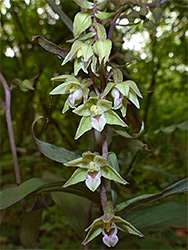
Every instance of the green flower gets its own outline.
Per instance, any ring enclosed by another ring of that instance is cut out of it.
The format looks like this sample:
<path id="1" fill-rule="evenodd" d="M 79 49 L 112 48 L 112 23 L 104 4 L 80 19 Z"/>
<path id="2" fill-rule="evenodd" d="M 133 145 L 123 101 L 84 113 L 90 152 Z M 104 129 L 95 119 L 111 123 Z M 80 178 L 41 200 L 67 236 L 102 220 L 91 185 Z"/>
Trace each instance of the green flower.
<path id="1" fill-rule="evenodd" d="M 73 108 L 81 102 L 84 97 L 84 101 L 85 100 L 88 98 L 89 90 L 86 86 L 90 84 L 91 84 L 91 80 L 89 79 L 85 81 L 86 80 L 84 80 L 80 82 L 78 79 L 71 75 L 60 75 L 62 76 L 58 76 L 51 79 L 53 81 L 62 81 L 65 83 L 62 83 L 53 89 L 50 93 L 52 95 L 65 94 L 69 94 L 69 95 L 66 101 L 62 112 L 65 113 L 69 108 Z"/>
<path id="2" fill-rule="evenodd" d="M 144 235 L 132 225 L 132 224 L 118 216 L 115 216 L 113 210 L 112 203 L 108 200 L 107 205 L 103 216 L 95 220 L 94 221 L 85 231 L 89 231 L 84 240 L 82 244 L 85 245 L 88 243 L 96 237 L 101 233 L 103 234 L 103 243 L 109 247 L 113 247 L 117 244 L 118 240 L 118 236 L 117 235 L 118 229 L 119 229 L 128 233 L 142 237 L 144 237 Z"/>
<path id="3" fill-rule="evenodd" d="M 135 82 L 130 80 L 129 80 L 118 83 L 116 83 L 112 82 L 108 83 L 102 95 L 102 99 L 103 98 L 111 91 L 111 94 L 114 100 L 114 104 L 113 109 L 115 109 L 116 110 L 120 108 L 123 117 L 127 116 L 126 115 L 127 107 L 127 99 L 129 99 L 139 110 L 140 106 L 137 96 L 141 97 L 142 99 L 142 96 Z"/>
<path id="4" fill-rule="evenodd" d="M 68 167 L 76 167 L 78 168 L 73 174 L 70 178 L 63 186 L 63 187 L 67 187 L 71 185 L 75 184 L 79 182 L 85 181 L 86 186 L 92 191 L 94 191 L 98 188 L 101 183 L 101 177 L 103 177 L 107 179 L 116 181 L 124 185 L 128 183 L 118 174 L 118 172 L 107 163 L 106 159 L 101 156 L 95 154 L 90 152 L 86 152 L 88 153 L 83 153 L 81 158 L 76 159 L 63 164 Z"/>
<path id="5" fill-rule="evenodd" d="M 102 99 L 101 99 L 94 97 L 90 97 L 86 103 L 81 105 L 72 111 L 82 117 L 78 128 L 76 134 L 75 139 L 77 139 L 83 134 L 93 128 L 100 132 L 103 130 L 106 124 L 110 124 L 119 125 L 124 127 L 127 126 L 124 122 L 115 112 L 111 110 L 112 106 L 112 102 Z"/>

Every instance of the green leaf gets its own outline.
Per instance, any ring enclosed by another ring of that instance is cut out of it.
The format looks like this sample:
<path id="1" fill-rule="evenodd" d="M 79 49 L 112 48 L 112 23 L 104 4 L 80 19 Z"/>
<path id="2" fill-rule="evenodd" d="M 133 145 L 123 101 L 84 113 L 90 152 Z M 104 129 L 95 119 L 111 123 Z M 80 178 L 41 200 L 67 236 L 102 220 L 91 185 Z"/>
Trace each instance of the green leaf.
<path id="1" fill-rule="evenodd" d="M 93 7 L 93 3 L 90 2 L 86 0 L 73 0 L 76 4 L 83 8 L 88 9 L 92 9 Z"/>
<path id="2" fill-rule="evenodd" d="M 140 229 L 144 229 L 146 231 L 155 231 L 170 227 L 187 227 L 187 223 L 186 219 L 187 215 L 187 207 L 186 203 L 181 202 L 177 202 L 169 201 L 154 206 L 140 209 L 136 210 L 135 211 L 130 213 L 125 216 L 127 220 L 131 222 L 133 224 Z"/>
<path id="3" fill-rule="evenodd" d="M 81 118 L 79 125 L 76 132 L 75 139 L 77 139 L 86 132 L 90 130 L 91 129 L 92 129 L 91 121 L 91 117 L 89 116 L 87 117 L 85 116 Z"/>
<path id="4" fill-rule="evenodd" d="M 34 90 L 34 89 L 31 83 L 28 79 L 24 79 L 26 80 L 22 81 L 20 85 L 19 84 L 20 89 L 24 92 L 28 92 L 30 90 Z"/>
<path id="5" fill-rule="evenodd" d="M 188 178 L 185 178 L 164 189 L 163 191 L 157 194 L 145 194 L 131 199 L 121 203 L 116 206 L 115 210 L 118 212 L 123 210 L 124 209 L 128 209 L 143 205 L 149 202 L 157 200 L 174 194 L 186 192 L 188 191 Z"/>
<path id="6" fill-rule="evenodd" d="M 125 127 L 127 126 L 124 122 L 114 111 L 110 110 L 106 112 L 105 111 L 106 121 L 107 119 L 107 124 L 118 125 Z"/>
<path id="7" fill-rule="evenodd" d="M 60 18 L 70 31 L 72 32 L 73 30 L 72 20 L 58 7 L 53 0 L 46 0 L 46 2 L 50 5 L 54 12 L 58 14 Z"/>
<path id="8" fill-rule="evenodd" d="M 80 12 L 76 14 L 74 18 L 73 27 L 73 31 L 74 37 L 78 36 L 90 26 L 92 22 L 91 17 L 87 12 Z"/>
<path id="9" fill-rule="evenodd" d="M 36 201 L 31 210 L 23 213 L 21 217 L 20 228 L 20 239 L 25 248 L 36 248 L 37 244 L 37 240 L 39 233 L 39 227 L 41 223 L 43 207 L 45 206 L 44 203 L 43 197 L 38 195 Z"/>
<path id="10" fill-rule="evenodd" d="M 64 181 L 60 181 L 56 179 L 50 179 L 32 178 L 21 184 L 20 186 L 6 189 L 0 192 L 0 199 L 1 201 L 0 206 L 0 210 L 2 210 L 16 203 L 29 195 L 34 193 L 59 191 L 61 192 L 72 193 L 86 198 L 98 204 L 100 203 L 100 199 L 97 193 L 96 192 L 94 193 L 90 191 L 82 185 L 77 184 L 76 188 L 72 187 L 66 188 L 62 188 Z"/>
<path id="11" fill-rule="evenodd" d="M 37 35 L 39 36 L 34 36 L 33 35 L 32 40 L 37 40 L 37 41 L 41 47 L 45 49 L 47 51 L 58 56 L 63 59 L 64 58 L 65 58 L 68 53 L 68 50 L 62 48 L 57 45 L 46 39 L 41 36 Z"/>
<path id="12" fill-rule="evenodd" d="M 94 52 L 99 58 L 99 63 L 101 64 L 103 60 L 103 64 L 105 64 L 109 57 L 111 51 L 112 45 L 112 44 L 111 40 L 107 39 L 103 40 L 98 40 L 94 43 L 93 48 Z"/>
<path id="13" fill-rule="evenodd" d="M 62 209 L 62 214 L 66 217 L 66 221 L 72 228 L 77 234 L 83 237 L 84 231 L 84 230 L 87 226 L 86 214 L 87 215 L 88 214 L 89 206 L 89 201 L 86 199 L 73 194 L 64 193 L 56 192 L 51 193 L 53 201 Z"/>
<path id="14" fill-rule="evenodd" d="M 128 182 L 123 179 L 116 170 L 109 165 L 105 166 L 107 167 L 102 167 L 101 170 L 102 176 L 107 179 L 115 181 L 124 185 L 128 184 Z"/>
<path id="15" fill-rule="evenodd" d="M 63 186 L 63 188 L 65 188 L 71 185 L 73 185 L 83 181 L 86 179 L 87 169 L 79 168 L 78 169 L 74 171 L 74 172 L 70 178 Z"/>
<path id="16" fill-rule="evenodd" d="M 60 147 L 50 144 L 46 142 L 40 141 L 42 140 L 37 139 L 34 133 L 34 127 L 36 123 L 39 119 L 43 118 L 45 117 L 39 117 L 33 122 L 32 127 L 32 133 L 36 144 L 41 153 L 43 154 L 52 160 L 56 161 L 60 163 L 64 163 L 70 160 L 77 158 L 77 156 L 75 153 L 68 150 L 62 147 Z"/>
<path id="17" fill-rule="evenodd" d="M 4 209 L 12 205 L 21 200 L 28 195 L 35 191 L 39 188 L 46 184 L 52 183 L 53 181 L 46 180 L 39 178 L 32 178 L 21 184 L 20 186 L 6 189 L 0 192 L 0 199 L 1 201 L 0 206 L 0 210 Z"/>

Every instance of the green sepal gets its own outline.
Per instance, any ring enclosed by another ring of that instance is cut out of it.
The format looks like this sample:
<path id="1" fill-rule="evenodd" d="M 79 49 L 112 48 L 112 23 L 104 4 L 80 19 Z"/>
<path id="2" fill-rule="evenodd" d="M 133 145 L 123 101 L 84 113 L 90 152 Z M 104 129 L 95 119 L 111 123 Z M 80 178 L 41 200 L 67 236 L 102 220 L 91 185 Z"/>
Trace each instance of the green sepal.
<path id="1" fill-rule="evenodd" d="M 76 40 L 73 44 L 70 51 L 65 58 L 62 63 L 61 66 L 65 65 L 66 63 L 76 57 L 76 54 L 79 49 L 84 43 L 78 40 Z"/>
<path id="2" fill-rule="evenodd" d="M 69 110 L 70 109 L 69 102 L 69 95 L 65 102 L 62 112 L 62 114 L 63 114 Z"/>
<path id="3" fill-rule="evenodd" d="M 98 100 L 96 105 L 100 107 L 103 111 L 104 112 L 109 110 L 112 109 L 112 102 L 104 99 L 100 99 Z"/>
<path id="4" fill-rule="evenodd" d="M 86 236 L 83 242 L 81 243 L 84 245 L 85 245 L 95 238 L 96 237 L 102 232 L 103 224 L 103 222 L 101 218 L 97 218 L 99 219 L 95 219 L 91 225 L 87 228 L 84 230 L 86 231 L 90 230 L 89 231 Z"/>
<path id="5" fill-rule="evenodd" d="M 126 115 L 127 109 L 127 99 L 125 98 L 123 98 L 123 99 L 122 103 L 123 101 L 121 108 L 120 106 L 120 110 L 121 112 L 123 117 L 127 116 Z"/>
<path id="6" fill-rule="evenodd" d="M 81 84 L 79 82 L 77 83 L 78 82 L 75 83 L 71 81 L 67 81 L 67 82 L 61 84 L 54 88 L 50 93 L 50 95 L 64 94 L 68 94 L 76 90 L 81 88 Z"/>
<path id="7" fill-rule="evenodd" d="M 99 23 L 93 23 L 93 27 L 95 27 L 99 41 L 100 39 L 103 40 L 107 38 L 106 31 L 103 25 Z"/>
<path id="8" fill-rule="evenodd" d="M 86 179 L 87 169 L 79 168 L 78 169 L 74 171 L 74 172 L 70 178 L 63 186 L 65 188 L 71 185 L 73 185 L 83 181 Z"/>
<path id="9" fill-rule="evenodd" d="M 86 0 L 73 0 L 76 4 L 83 8 L 88 9 L 92 9 L 93 7 L 93 3 L 90 2 Z"/>
<path id="10" fill-rule="evenodd" d="M 104 98 L 111 90 L 115 85 L 115 83 L 111 82 L 109 82 L 106 87 L 104 91 L 101 96 L 101 98 Z"/>
<path id="11" fill-rule="evenodd" d="M 108 0 L 97 0 L 97 10 L 101 10 L 102 11 L 106 9 Z"/>
<path id="12" fill-rule="evenodd" d="M 51 81 L 65 81 L 67 78 L 67 81 L 72 81 L 74 83 L 79 83 L 79 80 L 75 77 L 71 75 L 61 75 L 59 76 L 58 76 L 51 78 Z"/>
<path id="13" fill-rule="evenodd" d="M 74 63 L 74 75 L 77 76 L 78 74 L 78 73 L 82 67 L 82 62 L 79 58 L 75 58 Z"/>
<path id="14" fill-rule="evenodd" d="M 73 27 L 73 33 L 74 37 L 78 36 L 90 26 L 92 22 L 91 17 L 88 13 L 84 12 L 79 12 L 79 14 L 78 12 L 74 18 Z"/>
<path id="15" fill-rule="evenodd" d="M 107 123 L 108 124 L 115 125 L 119 125 L 123 127 L 126 127 L 127 125 L 114 111 L 110 110 L 106 112 L 105 111 L 105 115 Z"/>
<path id="16" fill-rule="evenodd" d="M 140 107 L 140 105 L 136 94 L 131 90 L 130 90 L 127 98 L 139 109 Z"/>
<path id="17" fill-rule="evenodd" d="M 75 159 L 71 161 L 64 163 L 65 166 L 70 167 L 76 167 L 83 168 L 87 169 L 88 167 L 88 165 L 90 161 L 86 160 L 88 159 L 83 159 L 83 157 L 82 157 Z"/>
<path id="18" fill-rule="evenodd" d="M 126 81 L 124 82 L 122 82 L 115 85 L 116 88 L 121 92 L 123 96 L 128 96 L 129 90 L 129 86 Z"/>
<path id="19" fill-rule="evenodd" d="M 111 40 L 107 39 L 103 40 L 98 40 L 94 43 L 93 48 L 94 52 L 98 57 L 99 55 L 99 62 L 101 65 L 102 61 L 104 65 L 105 64 L 109 57 L 111 51 L 112 45 L 112 44 Z"/>
<path id="20" fill-rule="evenodd" d="M 96 74 L 97 70 L 97 58 L 94 54 L 92 57 L 91 69 L 94 74 L 97 75 L 97 72 Z"/>
<path id="21" fill-rule="evenodd" d="M 119 83 L 123 82 L 123 75 L 120 69 L 116 68 L 114 68 L 113 71 L 113 78 L 115 83 Z"/>
<path id="22" fill-rule="evenodd" d="M 91 129 L 92 129 L 91 121 L 91 117 L 90 116 L 88 117 L 83 116 L 80 121 L 79 125 L 76 132 L 75 139 L 77 139 L 86 132 L 90 130 Z"/>
<path id="23" fill-rule="evenodd" d="M 80 116 L 90 116 L 91 112 L 90 113 L 90 108 L 91 104 L 88 104 L 88 102 L 85 104 L 83 104 L 79 106 L 75 109 L 73 111 L 74 113 Z"/>
<path id="24" fill-rule="evenodd" d="M 140 237 L 144 237 L 145 236 L 130 223 L 118 216 L 114 216 L 113 220 L 119 229 L 121 229 L 121 230 L 131 234 L 136 235 Z"/>
<path id="25" fill-rule="evenodd" d="M 83 51 L 83 55 L 84 61 L 88 61 L 89 59 L 93 54 L 92 46 L 88 44 L 84 43 L 83 43 L 81 47 L 82 51 Z"/>
<path id="26" fill-rule="evenodd" d="M 121 184 L 125 185 L 129 183 L 123 179 L 116 170 L 109 165 L 106 166 L 101 168 L 101 172 L 103 177 L 107 179 L 115 181 L 120 183 Z"/>
<path id="27" fill-rule="evenodd" d="M 97 155 L 96 155 L 94 159 L 94 163 L 95 162 L 101 167 L 108 165 L 107 164 L 107 160 L 101 156 Z"/>
<path id="28" fill-rule="evenodd" d="M 124 82 L 128 83 L 129 86 L 139 97 L 143 98 L 141 93 L 140 92 L 140 91 L 137 86 L 135 82 L 130 80 L 128 80 Z"/>

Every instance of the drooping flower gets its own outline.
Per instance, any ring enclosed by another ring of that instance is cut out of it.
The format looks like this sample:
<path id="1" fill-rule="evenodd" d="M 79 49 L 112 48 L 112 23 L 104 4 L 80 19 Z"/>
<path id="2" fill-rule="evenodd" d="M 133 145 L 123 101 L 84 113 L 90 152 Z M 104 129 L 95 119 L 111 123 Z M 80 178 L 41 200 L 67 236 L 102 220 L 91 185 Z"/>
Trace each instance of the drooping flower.
<path id="1" fill-rule="evenodd" d="M 127 126 L 124 122 L 115 112 L 111 110 L 112 108 L 112 103 L 109 101 L 95 97 L 90 97 L 86 103 L 81 105 L 75 109 L 74 110 L 73 112 L 81 116 L 83 116 L 81 119 L 79 126 L 76 133 L 75 139 L 77 139 L 83 134 L 93 128 L 100 132 L 103 130 L 106 124 L 110 124 L 119 125 L 125 127 Z"/>
<path id="2" fill-rule="evenodd" d="M 107 163 L 106 159 L 101 156 L 95 154 L 90 152 L 86 153 L 83 153 L 81 158 L 76 159 L 63 164 L 68 167 L 77 167 L 78 169 L 74 172 L 70 178 L 63 186 L 63 187 L 67 187 L 71 185 L 73 185 L 79 182 L 85 181 L 86 186 L 92 191 L 94 191 L 98 188 L 101 183 L 101 177 L 118 182 L 124 185 L 128 183 L 120 176 L 118 172 Z"/>
<path id="3" fill-rule="evenodd" d="M 132 225 L 132 224 L 118 216 L 115 216 L 113 209 L 113 207 L 111 201 L 108 201 L 103 216 L 99 218 L 94 220 L 94 222 L 84 231 L 89 231 L 86 236 L 82 244 L 85 245 L 88 243 L 96 237 L 101 233 L 103 234 L 103 243 L 109 247 L 114 247 L 117 243 L 119 239 L 118 238 L 117 234 L 119 229 L 128 233 L 142 237 L 144 237 L 144 235 Z"/>
<path id="4" fill-rule="evenodd" d="M 141 97 L 142 99 L 142 96 L 135 82 L 130 80 L 126 80 L 128 81 L 123 81 L 119 83 L 113 82 L 109 82 L 106 87 L 102 95 L 102 99 L 103 98 L 111 91 L 111 94 L 114 100 L 114 104 L 113 109 L 116 110 L 120 108 L 123 117 L 127 116 L 126 115 L 127 107 L 127 99 L 129 99 L 139 110 L 140 106 L 137 96 Z"/>
<path id="5" fill-rule="evenodd" d="M 89 92 L 89 88 L 86 87 L 90 84 L 91 84 L 91 80 L 89 79 L 86 81 L 81 81 L 81 83 L 78 79 L 71 75 L 60 75 L 62 76 L 58 76 L 51 79 L 53 81 L 60 81 L 65 83 L 62 83 L 53 89 L 50 93 L 52 95 L 65 94 L 69 94 L 69 95 L 66 101 L 62 112 L 64 113 L 70 108 L 74 108 L 82 101 L 83 97 L 85 101 L 87 100 Z"/>

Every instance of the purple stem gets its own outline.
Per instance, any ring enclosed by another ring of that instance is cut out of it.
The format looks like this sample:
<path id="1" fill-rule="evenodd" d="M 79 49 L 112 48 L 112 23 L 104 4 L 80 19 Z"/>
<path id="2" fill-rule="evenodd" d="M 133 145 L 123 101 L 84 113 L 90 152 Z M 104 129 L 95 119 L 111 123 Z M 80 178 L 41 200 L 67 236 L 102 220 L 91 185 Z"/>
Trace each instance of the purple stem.
<path id="1" fill-rule="evenodd" d="M 117 19 L 118 19 L 121 14 L 123 10 L 119 12 L 111 22 L 111 23 L 108 35 L 108 39 L 112 40 L 112 38 L 113 34 Z"/>
<path id="2" fill-rule="evenodd" d="M 0 81 L 2 82 L 5 92 L 5 100 L 6 98 L 5 107 L 6 120 L 7 124 L 9 137 L 10 143 L 13 159 L 14 164 L 14 168 L 16 180 L 17 185 L 21 184 L 20 170 L 19 167 L 18 159 L 17 154 L 16 147 L 13 130 L 12 123 L 11 115 L 10 111 L 11 99 L 11 91 L 5 79 L 1 73 L 0 74 Z"/>
<path id="3" fill-rule="evenodd" d="M 157 0 L 156 0 L 152 3 L 142 3 L 146 6 L 151 7 L 156 7 L 158 5 Z M 160 5 L 170 0 L 161 0 L 159 4 Z"/>

